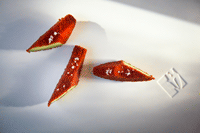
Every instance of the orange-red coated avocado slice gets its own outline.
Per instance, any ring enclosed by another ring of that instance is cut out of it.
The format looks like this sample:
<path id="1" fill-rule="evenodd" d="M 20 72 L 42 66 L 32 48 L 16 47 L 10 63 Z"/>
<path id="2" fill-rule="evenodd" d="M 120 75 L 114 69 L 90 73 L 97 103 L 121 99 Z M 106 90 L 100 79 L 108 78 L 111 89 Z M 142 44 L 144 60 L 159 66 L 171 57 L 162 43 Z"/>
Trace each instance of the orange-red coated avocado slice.
<path id="1" fill-rule="evenodd" d="M 129 64 L 122 60 L 120 61 L 110 62 L 103 64 L 97 66 L 93 68 L 93 74 L 96 76 L 107 79 L 119 81 L 130 81 L 134 82 L 139 81 L 147 81 L 155 79 L 154 77 L 136 67 Z"/>
<path id="2" fill-rule="evenodd" d="M 81 71 L 85 57 L 87 50 L 84 48 L 76 45 L 73 50 L 72 54 L 67 66 L 66 66 L 65 70 L 58 83 L 48 103 L 48 107 L 49 107 L 51 103 L 59 99 L 63 96 L 69 91 L 74 88 L 78 84 Z"/>
<path id="3" fill-rule="evenodd" d="M 34 52 L 44 50 L 50 49 L 61 46 L 66 43 L 66 42 L 70 36 L 74 28 L 76 23 L 76 19 L 71 15 L 69 15 L 71 14 L 67 15 L 63 18 L 59 19 L 59 21 L 55 24 L 45 33 L 41 36 L 39 38 L 31 47 L 26 50 L 26 51 L 30 53 L 30 52 Z"/>

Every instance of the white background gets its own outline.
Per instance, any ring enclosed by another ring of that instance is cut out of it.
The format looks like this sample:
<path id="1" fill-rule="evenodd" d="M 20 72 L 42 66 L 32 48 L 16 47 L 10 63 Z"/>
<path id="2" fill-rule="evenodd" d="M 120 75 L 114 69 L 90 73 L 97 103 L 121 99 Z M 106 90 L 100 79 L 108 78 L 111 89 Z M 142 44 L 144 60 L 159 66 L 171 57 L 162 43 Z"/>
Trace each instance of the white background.
<path id="1" fill-rule="evenodd" d="M 177 17 L 175 18 L 170 15 L 160 13 L 149 10 L 118 1 L 75 1 L 69 0 L 65 1 L 57 0 L 42 1 L 37 0 L 33 1 L 8 1 L 0 1 L 1 10 L 0 19 L 0 132 L 4 133 L 39 132 L 57 132 L 61 133 L 72 132 L 122 132 L 161 133 L 170 132 L 181 133 L 200 132 L 199 98 L 200 52 L 200 27 L 197 21 Z M 54 103 L 48 108 L 47 103 L 68 62 L 72 52 L 74 45 L 80 45 L 88 50 L 84 64 L 80 80 L 79 85 L 58 101 Z M 123 60 L 147 72 L 157 78 L 153 81 L 143 82 L 117 82 L 99 78 L 92 75 L 91 71 L 94 66 L 110 61 L 117 61 Z M 29 47 L 60 18 L 70 13 L 76 18 L 77 22 L 76 26 L 69 40 L 64 46 L 50 50 L 31 53 L 24 51 Z M 176 69 L 188 83 L 186 87 L 179 92 L 174 98 L 170 98 L 157 83 L 157 80 L 168 71 L 172 66 Z M 195 8 L 200 7 L 196 4 Z"/>

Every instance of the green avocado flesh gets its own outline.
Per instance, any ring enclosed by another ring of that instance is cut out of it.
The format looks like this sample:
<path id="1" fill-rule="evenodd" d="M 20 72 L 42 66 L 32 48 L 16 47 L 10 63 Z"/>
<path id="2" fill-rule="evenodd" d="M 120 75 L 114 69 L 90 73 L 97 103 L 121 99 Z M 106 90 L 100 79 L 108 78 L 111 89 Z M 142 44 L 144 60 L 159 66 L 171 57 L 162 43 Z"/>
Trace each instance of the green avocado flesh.
<path id="1" fill-rule="evenodd" d="M 52 102 L 52 103 L 58 100 L 64 96 L 65 94 L 71 90 L 76 87 L 76 85 L 74 86 L 69 89 L 64 93 L 56 99 L 53 101 Z"/>
<path id="2" fill-rule="evenodd" d="M 57 47 L 63 45 L 63 44 L 59 42 L 60 43 L 54 43 L 50 45 L 39 47 L 32 48 L 30 51 L 31 52 L 37 51 L 44 50 Z"/>

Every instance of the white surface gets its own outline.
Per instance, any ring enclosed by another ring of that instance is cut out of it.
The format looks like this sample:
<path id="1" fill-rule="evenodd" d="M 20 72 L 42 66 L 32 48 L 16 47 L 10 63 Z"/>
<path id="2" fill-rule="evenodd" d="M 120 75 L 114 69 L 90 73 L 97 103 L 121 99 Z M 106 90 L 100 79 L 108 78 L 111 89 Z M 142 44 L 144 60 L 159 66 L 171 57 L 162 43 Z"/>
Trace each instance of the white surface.
<path id="1" fill-rule="evenodd" d="M 39 132 L 92 132 L 131 132 L 152 133 L 177 132 L 184 133 L 197 132 L 200 130 L 199 99 L 200 54 L 199 53 L 200 49 L 199 44 L 200 26 L 143 10 L 115 2 L 107 1 L 87 1 L 83 2 L 71 1 L 21 1 L 15 2 L 5 1 L 1 2 L 0 41 L 1 39 L 0 52 L 0 68 L 1 72 L 0 81 L 1 86 L 0 89 L 0 132 L 4 133 Z M 84 65 L 79 84 L 76 88 L 59 100 L 54 103 L 48 108 L 47 103 L 69 60 L 73 47 L 76 43 L 88 49 Z M 132 83 L 128 82 L 122 83 L 99 78 L 92 75 L 91 73 L 93 66 L 110 61 L 116 61 L 123 60 L 147 72 L 157 78 L 153 81 Z M 25 50 L 33 43 L 60 18 L 67 14 L 72 14 L 77 20 L 77 24 L 67 44 L 59 48 L 29 54 Z M 187 82 L 187 84 L 182 91 L 173 98 L 170 98 L 156 82 L 161 77 L 173 66 Z"/>
<path id="2" fill-rule="evenodd" d="M 198 0 L 177 0 L 173 1 L 165 0 L 111 0 L 117 2 L 118 2 L 122 4 L 126 4 L 126 5 L 135 7 L 150 11 L 152 11 L 160 14 L 169 16 L 177 18 L 194 23 L 196 23 L 200 24 L 200 1 Z"/>

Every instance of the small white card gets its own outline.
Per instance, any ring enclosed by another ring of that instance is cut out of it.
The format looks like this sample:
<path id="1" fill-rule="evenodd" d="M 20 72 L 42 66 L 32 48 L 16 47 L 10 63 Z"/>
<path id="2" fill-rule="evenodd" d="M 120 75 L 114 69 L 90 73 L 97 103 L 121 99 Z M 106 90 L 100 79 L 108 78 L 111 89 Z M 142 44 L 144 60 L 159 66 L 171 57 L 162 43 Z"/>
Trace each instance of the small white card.
<path id="1" fill-rule="evenodd" d="M 182 90 L 180 89 L 183 89 L 187 84 L 187 83 L 179 73 L 173 68 L 171 68 L 168 72 L 163 75 L 157 82 L 161 87 L 162 88 L 163 88 L 166 93 L 172 98 Z"/>

